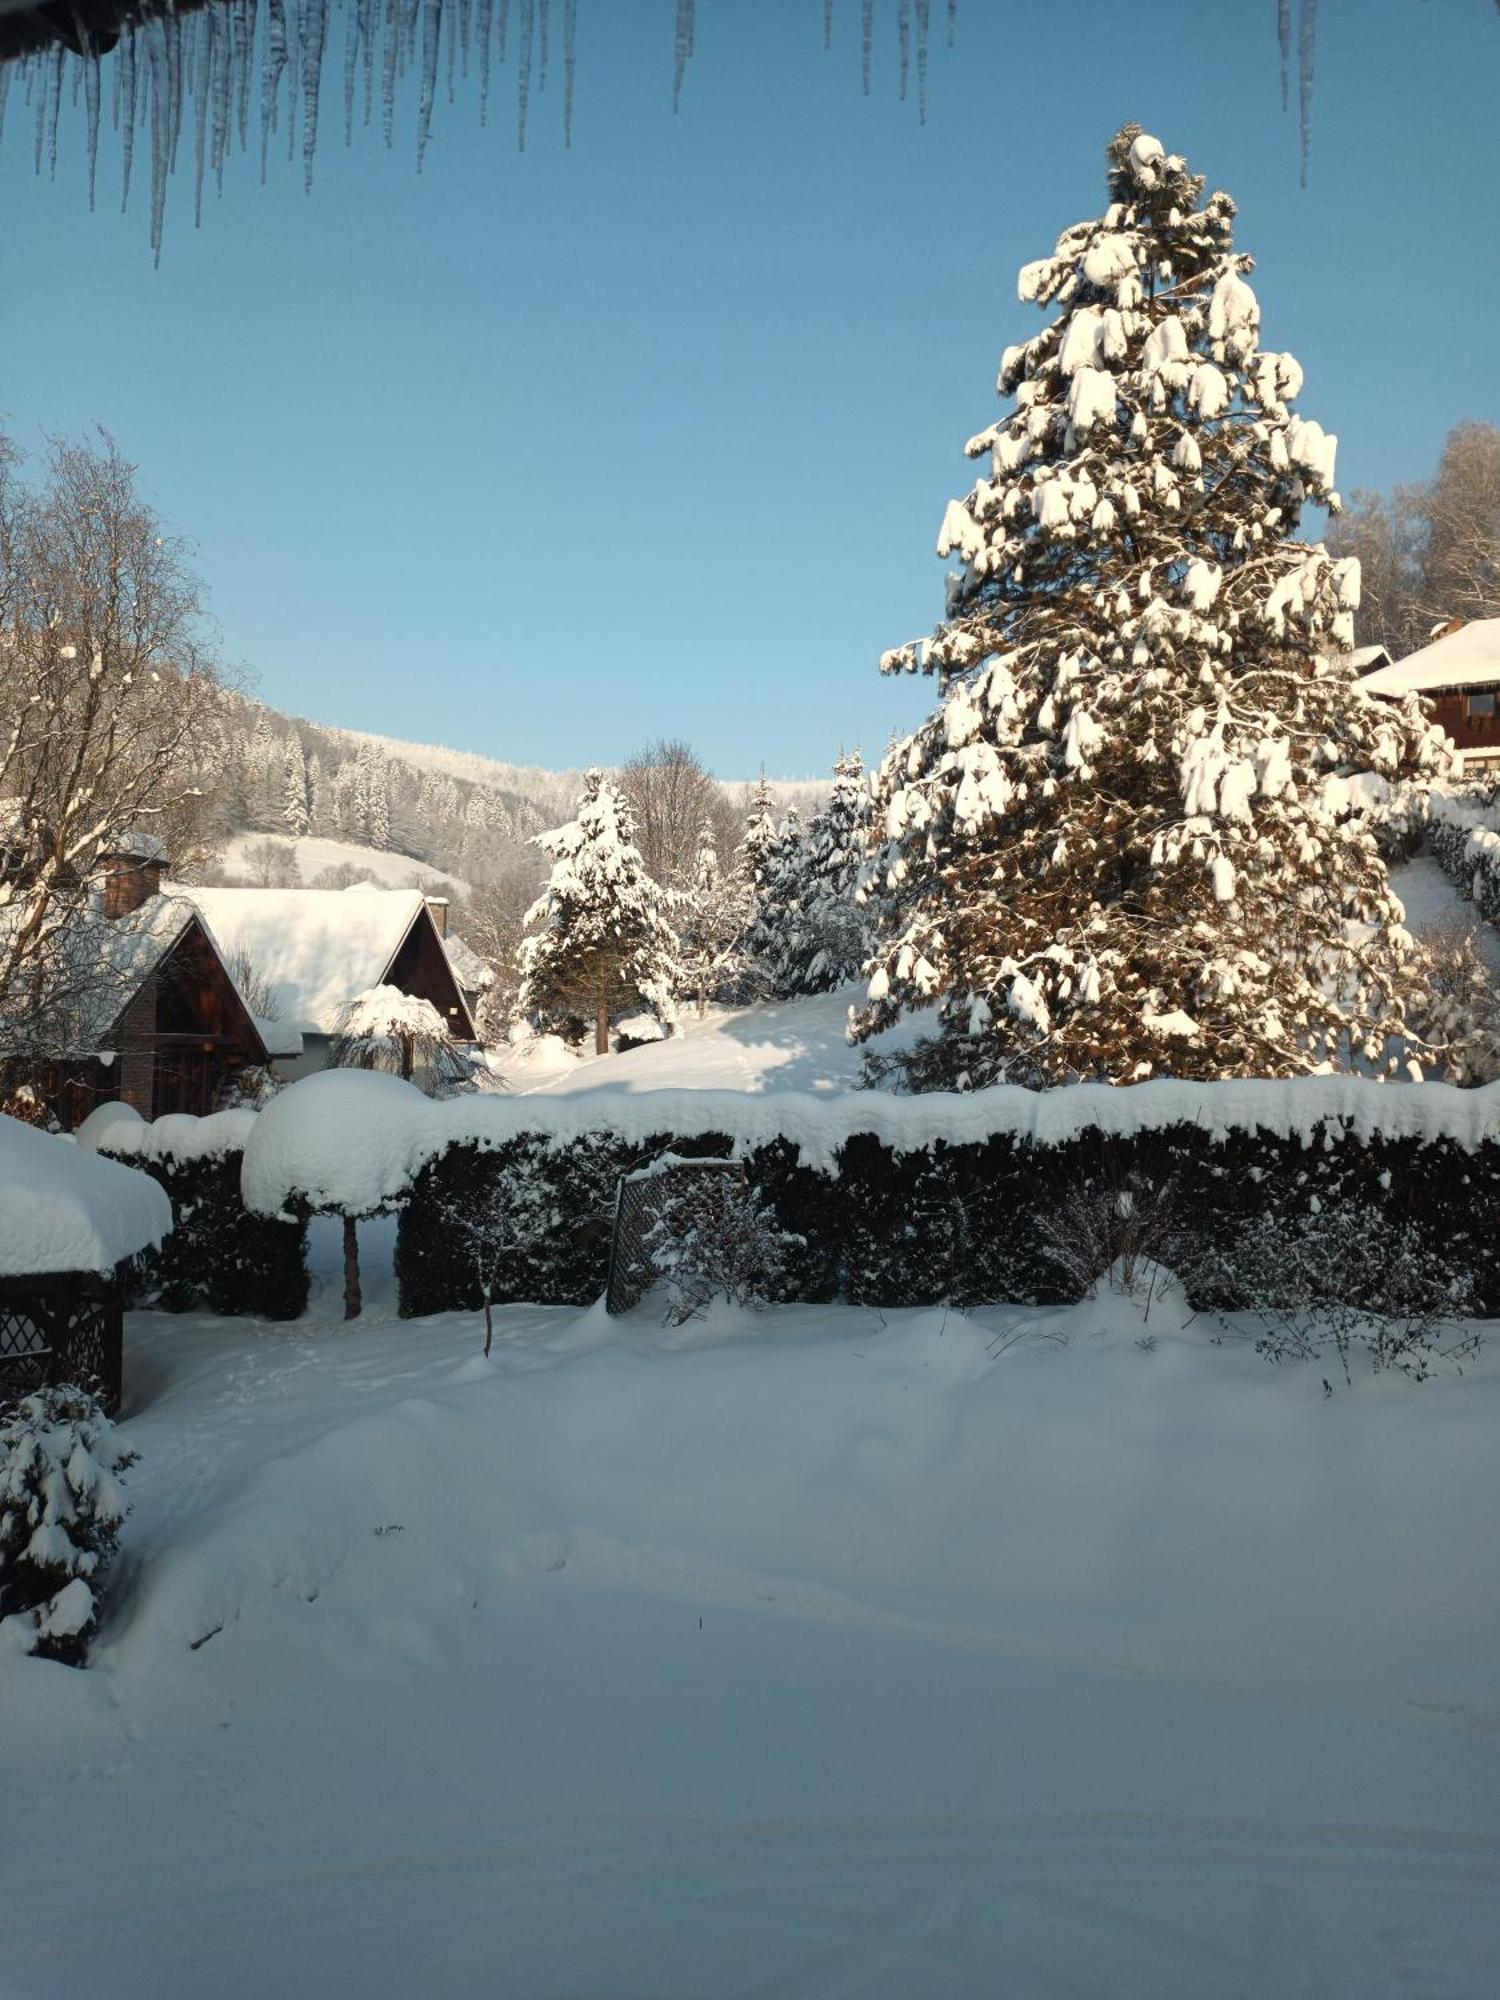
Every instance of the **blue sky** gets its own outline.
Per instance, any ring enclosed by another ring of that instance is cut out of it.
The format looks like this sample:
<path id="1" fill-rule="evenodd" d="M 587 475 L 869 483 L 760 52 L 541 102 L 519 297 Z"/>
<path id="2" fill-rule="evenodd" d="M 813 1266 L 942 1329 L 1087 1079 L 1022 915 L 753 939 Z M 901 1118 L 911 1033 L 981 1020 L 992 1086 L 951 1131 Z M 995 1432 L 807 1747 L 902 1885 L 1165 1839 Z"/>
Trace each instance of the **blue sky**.
<path id="1" fill-rule="evenodd" d="M 151 269 L 142 163 L 127 215 L 118 214 L 117 144 L 106 138 L 97 213 L 84 202 L 81 121 L 72 114 L 55 183 L 32 176 L 32 115 L 13 93 L 0 159 L 0 413 L 23 446 L 98 422 L 115 432 L 165 519 L 194 539 L 223 650 L 268 702 L 318 719 L 552 766 L 617 761 L 654 734 L 682 734 L 724 775 L 815 773 L 853 741 L 873 754 L 927 709 L 928 685 L 880 679 L 879 652 L 928 629 L 941 610 L 942 568 L 931 551 L 945 501 L 970 483 L 961 443 L 999 411 L 992 384 L 1000 348 L 1041 322 L 1015 299 L 1015 270 L 1103 204 L 1102 146 L 1119 123 L 1134 117 L 1237 198 L 1270 344 L 1293 349 L 1308 371 L 1301 409 L 1338 433 L 1344 490 L 1423 476 L 1449 426 L 1467 415 L 1500 422 L 1499 26 L 1488 0 L 1326 0 L 1321 9 L 1310 187 L 1299 188 L 1296 121 L 1281 114 L 1274 0 L 1058 0 L 1049 8 L 960 0 L 956 48 L 934 31 L 927 126 L 896 95 L 896 0 L 879 0 L 872 94 L 859 90 L 858 0 L 836 0 L 832 52 L 822 50 L 822 0 L 702 0 L 680 116 L 671 116 L 672 0 L 580 0 L 573 149 L 562 147 L 559 49 L 518 156 L 511 69 L 496 73 L 489 128 L 479 129 L 473 82 L 440 110 L 420 179 L 409 96 L 389 154 L 373 129 L 342 145 L 342 14 L 333 22 L 316 189 L 274 148 L 267 187 L 238 155 L 195 233 L 190 179 L 173 182 L 161 269 Z"/>

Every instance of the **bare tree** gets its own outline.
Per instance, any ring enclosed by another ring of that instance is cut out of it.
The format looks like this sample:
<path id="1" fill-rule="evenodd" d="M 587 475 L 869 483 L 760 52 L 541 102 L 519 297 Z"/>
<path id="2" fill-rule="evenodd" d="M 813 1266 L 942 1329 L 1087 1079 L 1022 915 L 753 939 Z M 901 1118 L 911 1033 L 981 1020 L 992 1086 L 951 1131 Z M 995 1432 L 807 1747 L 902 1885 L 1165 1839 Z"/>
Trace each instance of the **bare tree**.
<path id="1" fill-rule="evenodd" d="M 1422 606 L 1431 620 L 1489 618 L 1500 614 L 1500 427 L 1469 420 L 1456 426 L 1448 435 L 1426 501 L 1427 532 L 1422 552 Z"/>
<path id="2" fill-rule="evenodd" d="M 650 877 L 668 889 L 686 888 L 693 880 L 701 828 L 706 822 L 718 828 L 723 793 L 692 750 L 683 740 L 658 738 L 626 762 L 620 771 L 618 783 L 634 812 L 637 845 Z"/>
<path id="3" fill-rule="evenodd" d="M 302 886 L 301 872 L 294 844 L 289 841 L 267 837 L 247 843 L 243 851 L 243 866 L 252 886 L 275 888 L 298 888 Z"/>
<path id="4" fill-rule="evenodd" d="M 510 871 L 499 879 L 475 885 L 455 924 L 456 932 L 489 967 L 494 978 L 483 994 L 478 1025 L 485 1041 L 501 1039 L 518 1008 L 521 979 L 518 954 L 524 931 L 526 915 L 546 878 L 540 864 Z"/>
<path id="5" fill-rule="evenodd" d="M 103 976 L 119 955 L 99 950 L 92 912 L 108 856 L 128 832 L 160 840 L 209 817 L 199 772 L 218 683 L 199 642 L 200 599 L 183 541 L 167 535 L 137 491 L 135 471 L 103 432 L 96 443 L 54 443 L 38 483 L 26 484 L 15 449 L 0 437 L 0 1020 L 9 1049 L 40 1048 L 77 1017 L 55 1003 L 61 989 Z"/>
<path id="6" fill-rule="evenodd" d="M 1345 513 L 1328 526 L 1327 545 L 1338 557 L 1357 557 L 1361 565 L 1361 602 L 1357 623 L 1361 641 L 1382 643 L 1398 658 L 1426 644 L 1436 624 L 1500 615 L 1500 427 L 1472 420 L 1458 424 L 1447 436 L 1432 480 L 1398 487 L 1389 495 L 1356 491 Z"/>

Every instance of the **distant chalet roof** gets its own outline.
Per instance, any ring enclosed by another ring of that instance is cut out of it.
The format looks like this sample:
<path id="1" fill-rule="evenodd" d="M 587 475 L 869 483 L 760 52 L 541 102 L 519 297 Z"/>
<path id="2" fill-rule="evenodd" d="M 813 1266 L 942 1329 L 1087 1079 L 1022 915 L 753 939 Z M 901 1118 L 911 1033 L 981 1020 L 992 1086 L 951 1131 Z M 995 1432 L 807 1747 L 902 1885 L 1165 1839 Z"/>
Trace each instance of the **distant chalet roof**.
<path id="1" fill-rule="evenodd" d="M 198 906 L 223 951 L 232 959 L 243 955 L 273 995 L 281 1025 L 307 1033 L 337 1034 L 344 1009 L 359 995 L 381 984 L 415 921 L 431 922 L 421 890 L 384 890 L 360 884 L 360 891 L 197 887 L 180 890 Z"/>
<path id="2" fill-rule="evenodd" d="M 1472 621 L 1401 660 L 1374 670 L 1360 684 L 1371 693 L 1395 696 L 1500 684 L 1500 617 Z"/>
<path id="3" fill-rule="evenodd" d="M 172 1227 L 171 1205 L 162 1187 L 143 1172 L 100 1158 L 67 1141 L 0 1114 L 0 1278 L 83 1272 L 108 1274 L 124 1259 L 160 1242 Z"/>

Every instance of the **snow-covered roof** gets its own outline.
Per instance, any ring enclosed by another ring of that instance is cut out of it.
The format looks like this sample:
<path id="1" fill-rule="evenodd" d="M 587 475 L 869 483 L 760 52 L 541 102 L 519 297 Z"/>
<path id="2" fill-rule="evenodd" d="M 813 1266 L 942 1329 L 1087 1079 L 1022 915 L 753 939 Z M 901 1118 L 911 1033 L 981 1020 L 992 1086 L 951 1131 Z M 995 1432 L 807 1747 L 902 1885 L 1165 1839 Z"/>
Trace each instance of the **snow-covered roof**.
<path id="1" fill-rule="evenodd" d="M 366 888 L 359 894 L 336 890 L 195 887 L 182 891 L 198 906 L 223 950 L 233 959 L 242 955 L 273 994 L 281 1027 L 323 1034 L 337 1033 L 343 1010 L 360 994 L 381 984 L 413 922 L 426 908 L 421 891 Z"/>
<path id="2" fill-rule="evenodd" d="M 1401 660 L 1379 668 L 1366 676 L 1361 685 L 1373 694 L 1391 695 L 1500 684 L 1500 617 L 1472 621 Z"/>
<path id="3" fill-rule="evenodd" d="M 162 1187 L 142 1172 L 101 1158 L 71 1143 L 0 1114 L 0 1276 L 11 1277 L 76 1272 L 110 1273 L 120 1261 L 160 1242 L 172 1227 L 171 1205 Z"/>

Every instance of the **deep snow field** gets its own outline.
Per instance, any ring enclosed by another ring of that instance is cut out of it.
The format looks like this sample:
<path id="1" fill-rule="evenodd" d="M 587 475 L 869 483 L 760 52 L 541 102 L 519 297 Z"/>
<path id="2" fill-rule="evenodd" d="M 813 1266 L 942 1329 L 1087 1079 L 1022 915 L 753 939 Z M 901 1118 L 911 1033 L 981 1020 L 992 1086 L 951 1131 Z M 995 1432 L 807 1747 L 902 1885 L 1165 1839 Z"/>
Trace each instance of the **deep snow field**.
<path id="1" fill-rule="evenodd" d="M 137 1315 L 128 1326 L 126 1436 L 139 1451 L 111 1615 L 86 1673 L 0 1652 L 0 1849 L 4 1855 L 3 1996 L 515 1996 L 517 2000 L 721 2000 L 721 1996 L 989 1996 L 1115 2000 L 1368 2000 L 1500 1993 L 1500 1382 L 1490 1365 L 1422 1387 L 1367 1377 L 1325 1399 L 1316 1370 L 1274 1369 L 1206 1324 L 1111 1297 L 1067 1312 L 956 1314 L 792 1307 L 669 1331 L 650 1315 L 507 1308 L 487 1364 L 476 1317 L 398 1323 L 379 1266 L 389 1229 L 367 1229 L 373 1307 L 345 1328 L 330 1271 L 295 1326 Z"/>

